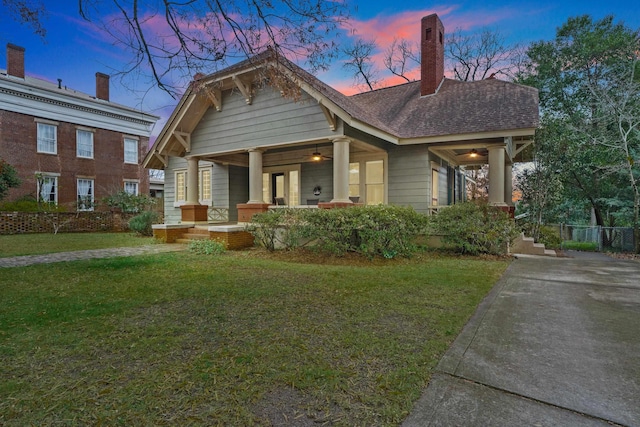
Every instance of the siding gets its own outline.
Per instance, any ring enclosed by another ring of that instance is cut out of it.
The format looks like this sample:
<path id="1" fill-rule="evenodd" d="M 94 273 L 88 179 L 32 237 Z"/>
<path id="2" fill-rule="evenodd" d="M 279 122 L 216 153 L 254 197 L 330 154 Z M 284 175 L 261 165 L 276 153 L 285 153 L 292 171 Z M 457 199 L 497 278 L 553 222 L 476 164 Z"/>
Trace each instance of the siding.
<path id="1" fill-rule="evenodd" d="M 179 207 L 174 207 L 175 195 L 175 169 L 186 169 L 187 163 L 184 158 L 174 157 L 169 157 L 168 166 L 165 171 L 164 190 L 164 222 L 167 224 L 176 224 L 181 222 L 181 211 Z"/>
<path id="2" fill-rule="evenodd" d="M 282 96 L 270 87 L 256 90 L 252 105 L 247 105 L 243 96 L 235 91 L 227 91 L 223 93 L 222 112 L 210 107 L 192 133 L 192 155 L 197 155 L 246 149 L 264 145 L 272 145 L 311 139 L 335 137 L 335 133 L 330 131 L 326 120 L 317 102 L 305 94 L 302 101 L 296 103 Z"/>
<path id="3" fill-rule="evenodd" d="M 248 168 L 246 168 L 235 166 L 229 166 L 229 221 L 237 221 L 238 217 L 237 208 L 237 204 L 245 204 L 249 199 L 249 177 Z"/>
<path id="4" fill-rule="evenodd" d="M 318 163 L 302 163 L 301 168 L 301 178 L 300 203 L 304 205 L 307 199 L 320 199 L 321 202 L 330 202 L 333 198 L 333 170 L 331 161 L 323 161 Z M 322 190 L 319 196 L 313 195 L 313 187 L 320 186 Z"/>
<path id="5" fill-rule="evenodd" d="M 409 146 L 395 147 L 388 152 L 388 200 L 389 204 L 398 205 L 411 206 L 418 212 L 427 213 L 430 199 L 431 171 L 429 154 L 427 146 L 421 145 Z"/>

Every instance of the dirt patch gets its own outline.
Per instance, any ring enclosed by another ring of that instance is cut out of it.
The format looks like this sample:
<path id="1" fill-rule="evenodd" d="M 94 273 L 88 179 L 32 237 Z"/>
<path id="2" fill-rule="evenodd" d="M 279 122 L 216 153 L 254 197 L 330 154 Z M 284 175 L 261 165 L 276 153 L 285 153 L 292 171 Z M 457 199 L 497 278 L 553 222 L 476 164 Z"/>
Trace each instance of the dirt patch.
<path id="1" fill-rule="evenodd" d="M 292 426 L 297 427 L 317 426 L 332 421 L 326 417 L 328 414 L 314 408 L 313 402 L 299 391 L 295 389 L 286 387 L 274 390 L 267 394 L 257 403 L 253 409 L 253 413 L 261 419 L 260 421 L 268 425 L 276 427 Z"/>

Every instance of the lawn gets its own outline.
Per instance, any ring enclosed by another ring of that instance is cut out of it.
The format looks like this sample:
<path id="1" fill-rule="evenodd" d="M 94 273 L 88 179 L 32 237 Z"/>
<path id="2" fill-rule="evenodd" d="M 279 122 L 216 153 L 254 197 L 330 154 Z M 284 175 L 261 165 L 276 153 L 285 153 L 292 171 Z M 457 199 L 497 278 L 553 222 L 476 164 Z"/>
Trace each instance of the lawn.
<path id="1" fill-rule="evenodd" d="M 26 255 L 33 255 L 75 250 L 99 249 L 117 247 L 133 247 L 151 244 L 154 242 L 153 238 L 138 237 L 132 233 L 71 233 L 49 234 L 41 233 L 43 234 L 27 234 L 5 235 L 0 235 L 0 257 L 6 257 Z"/>
<path id="2" fill-rule="evenodd" d="M 426 385 L 433 368 L 482 299 L 507 266 L 507 262 L 422 254 L 410 260 L 345 260 L 323 264 L 320 257 L 294 256 L 295 263 L 252 250 L 212 257 L 183 252 L 0 269 L 0 424 L 5 426 L 48 425 L 294 425 L 378 426 L 397 425 L 404 419 Z"/>

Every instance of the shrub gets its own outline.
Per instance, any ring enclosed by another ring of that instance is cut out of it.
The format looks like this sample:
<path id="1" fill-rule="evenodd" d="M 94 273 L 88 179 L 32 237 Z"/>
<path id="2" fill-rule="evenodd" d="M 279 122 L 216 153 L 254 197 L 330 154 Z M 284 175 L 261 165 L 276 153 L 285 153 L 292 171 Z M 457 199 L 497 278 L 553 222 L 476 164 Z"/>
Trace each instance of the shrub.
<path id="1" fill-rule="evenodd" d="M 300 209 L 285 208 L 281 208 L 254 215 L 251 223 L 247 227 L 247 231 L 252 233 L 257 242 L 268 250 L 272 251 L 280 247 L 290 250 L 299 246 L 302 238 L 302 230 L 305 225 L 305 221 L 303 218 L 304 211 Z"/>
<path id="2" fill-rule="evenodd" d="M 490 206 L 486 203 L 465 202 L 453 205 L 441 210 L 433 219 L 433 232 L 441 235 L 444 242 L 452 247 L 454 251 L 464 254 L 478 255 L 480 254 L 507 255 L 508 247 L 519 234 L 514 222 L 507 213 L 495 207 Z"/>
<path id="3" fill-rule="evenodd" d="M 192 252 L 197 254 L 208 255 L 219 255 L 225 252 L 225 247 L 223 243 L 216 240 L 206 239 L 191 240 L 187 248 Z"/>
<path id="4" fill-rule="evenodd" d="M 566 241 L 562 243 L 562 249 L 569 250 L 586 251 L 590 252 L 594 252 L 598 251 L 598 244 L 595 242 L 586 242 L 570 241 Z"/>
<path id="5" fill-rule="evenodd" d="M 337 255 L 343 255 L 348 252 L 360 253 L 371 258 L 378 256 L 389 258 L 397 256 L 410 256 L 417 248 L 415 242 L 417 236 L 426 233 L 427 217 L 417 213 L 410 207 L 381 206 L 353 207 L 342 209 L 277 209 L 254 216 L 252 225 L 248 229 L 254 236 L 258 242 L 271 251 L 280 246 L 290 249 L 301 246 L 303 242 L 322 251 Z"/>
<path id="6" fill-rule="evenodd" d="M 142 212 L 155 205 L 156 200 L 144 194 L 137 195 L 131 194 L 123 190 L 121 190 L 104 198 L 103 202 L 111 208 L 117 208 L 126 213 L 135 213 Z"/>
<path id="7" fill-rule="evenodd" d="M 7 163 L 7 162 L 0 158 L 0 200 L 4 199 L 4 198 L 8 193 L 11 188 L 15 188 L 19 186 L 21 182 L 18 176 L 17 170 L 11 165 Z"/>
<path id="8" fill-rule="evenodd" d="M 155 212 L 150 211 L 146 211 L 141 214 L 134 217 L 130 219 L 128 224 L 130 229 L 140 235 L 145 236 L 152 236 L 153 234 L 152 224 L 158 221 L 159 215 Z"/>

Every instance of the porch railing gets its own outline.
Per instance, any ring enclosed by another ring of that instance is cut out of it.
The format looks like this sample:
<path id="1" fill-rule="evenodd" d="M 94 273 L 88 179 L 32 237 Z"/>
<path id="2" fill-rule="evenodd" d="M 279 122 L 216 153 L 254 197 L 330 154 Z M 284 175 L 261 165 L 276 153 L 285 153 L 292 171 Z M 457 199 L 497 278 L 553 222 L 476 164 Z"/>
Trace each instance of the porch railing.
<path id="1" fill-rule="evenodd" d="M 208 223 L 223 223 L 228 222 L 229 214 L 229 208 L 213 207 L 209 207 L 208 212 Z"/>

